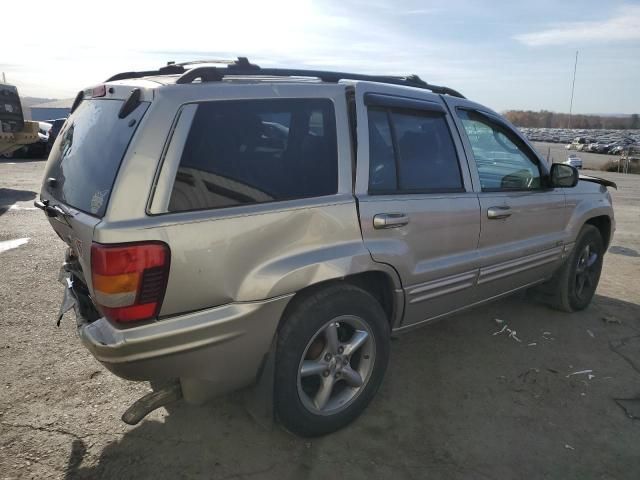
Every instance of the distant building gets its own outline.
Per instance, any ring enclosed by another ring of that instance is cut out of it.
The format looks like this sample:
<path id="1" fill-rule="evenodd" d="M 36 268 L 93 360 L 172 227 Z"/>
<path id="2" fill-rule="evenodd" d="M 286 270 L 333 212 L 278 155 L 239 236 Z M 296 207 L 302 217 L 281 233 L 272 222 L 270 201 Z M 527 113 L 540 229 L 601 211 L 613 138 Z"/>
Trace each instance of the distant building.
<path id="1" fill-rule="evenodd" d="M 31 120 L 38 121 L 42 121 L 68 117 L 74 100 L 73 98 L 67 99 L 53 101 L 30 106 L 30 114 Z"/>

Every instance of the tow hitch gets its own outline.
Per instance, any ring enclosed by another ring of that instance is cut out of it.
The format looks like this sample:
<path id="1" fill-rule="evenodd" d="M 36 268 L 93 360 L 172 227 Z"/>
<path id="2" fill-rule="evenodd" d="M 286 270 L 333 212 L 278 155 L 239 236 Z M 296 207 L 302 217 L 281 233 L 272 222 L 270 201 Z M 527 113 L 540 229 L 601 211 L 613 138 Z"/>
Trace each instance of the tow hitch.
<path id="1" fill-rule="evenodd" d="M 136 425 L 147 415 L 156 409 L 178 400 L 182 398 L 182 390 L 179 382 L 175 382 L 167 385 L 160 390 L 151 392 L 142 397 L 132 404 L 124 413 L 121 418 L 126 423 L 130 425 Z"/>

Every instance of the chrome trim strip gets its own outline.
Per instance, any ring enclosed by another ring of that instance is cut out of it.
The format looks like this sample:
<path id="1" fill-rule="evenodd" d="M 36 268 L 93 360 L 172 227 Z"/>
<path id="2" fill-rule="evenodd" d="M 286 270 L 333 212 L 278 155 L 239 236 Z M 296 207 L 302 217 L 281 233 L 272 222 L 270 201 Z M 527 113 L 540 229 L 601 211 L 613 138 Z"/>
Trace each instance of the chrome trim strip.
<path id="1" fill-rule="evenodd" d="M 509 295 L 517 291 L 525 289 L 544 282 L 549 278 L 544 278 L 513 289 L 491 297 L 472 303 L 442 314 L 433 317 L 427 318 L 421 321 L 400 327 L 393 329 L 391 333 L 400 334 L 418 328 L 428 323 L 472 308 L 498 299 Z"/>
<path id="2" fill-rule="evenodd" d="M 477 270 L 466 272 L 434 280 L 408 288 L 407 294 L 414 297 L 409 300 L 409 304 L 418 303 L 432 298 L 462 290 L 473 286 L 478 274 Z M 428 292 L 422 296 L 417 294 Z"/>
<path id="3" fill-rule="evenodd" d="M 487 267 L 481 268 L 478 280 L 478 285 L 519 273 L 528 269 L 535 268 L 542 265 L 553 262 L 560 259 L 563 251 L 563 246 L 557 247 L 514 260 L 509 261 Z"/>

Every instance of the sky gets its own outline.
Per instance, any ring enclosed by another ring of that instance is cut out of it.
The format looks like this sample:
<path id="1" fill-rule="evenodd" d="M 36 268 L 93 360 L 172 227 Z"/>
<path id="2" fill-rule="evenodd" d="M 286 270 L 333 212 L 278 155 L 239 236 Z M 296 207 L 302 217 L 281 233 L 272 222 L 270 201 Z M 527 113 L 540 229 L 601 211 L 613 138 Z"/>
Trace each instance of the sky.
<path id="1" fill-rule="evenodd" d="M 538 0 L 534 1 L 472 0 L 322 0 L 193 1 L 162 2 L 110 0 L 106 2 L 32 0 L 2 4 L 2 17 L 18 21 L 3 21 L 0 51 L 0 71 L 6 72 L 7 82 L 17 85 L 21 95 L 54 98 L 72 97 L 82 88 L 99 83 L 117 72 L 158 68 L 168 61 L 245 57 L 262 66 L 326 69 L 377 74 L 417 74 L 430 83 L 446 85 L 495 110 L 524 109 L 568 112 L 575 55 L 579 50 L 573 113 L 640 113 L 640 0 Z"/>

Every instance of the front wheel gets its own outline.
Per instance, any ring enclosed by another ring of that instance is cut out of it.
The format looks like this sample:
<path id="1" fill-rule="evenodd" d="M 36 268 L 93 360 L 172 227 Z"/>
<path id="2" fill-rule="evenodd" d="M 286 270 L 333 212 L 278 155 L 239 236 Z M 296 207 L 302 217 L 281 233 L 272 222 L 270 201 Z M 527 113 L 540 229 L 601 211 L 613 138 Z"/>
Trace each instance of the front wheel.
<path id="1" fill-rule="evenodd" d="M 297 434 L 304 436 L 316 436 L 330 433 L 347 425 L 361 414 L 377 392 L 386 370 L 389 356 L 389 325 L 385 314 L 378 301 L 365 291 L 352 285 L 334 285 L 305 298 L 294 306 L 285 319 L 279 334 L 276 356 L 275 394 L 275 406 L 278 417 L 285 427 Z"/>
<path id="2" fill-rule="evenodd" d="M 585 225 L 580 232 L 570 256 L 549 285 L 553 290 L 552 306 L 557 309 L 568 312 L 583 310 L 589 305 L 595 293 L 599 280 L 603 263 L 604 247 L 604 242 L 598 229 L 591 225 Z"/>

